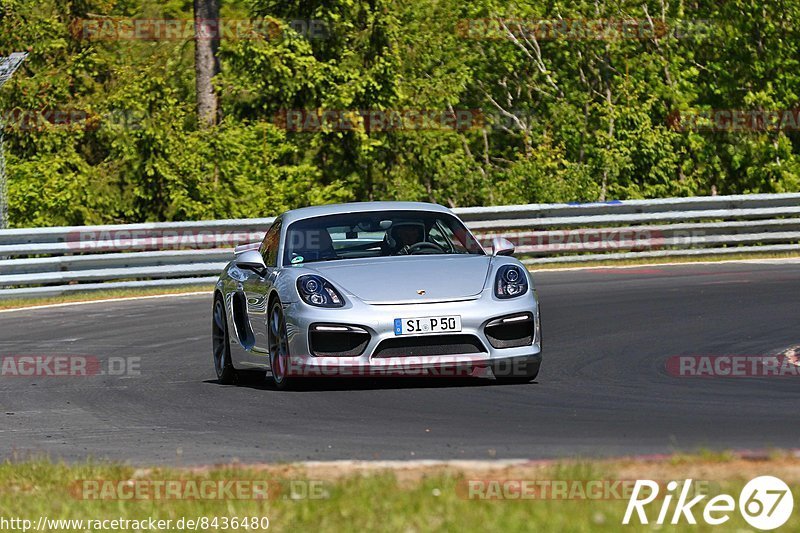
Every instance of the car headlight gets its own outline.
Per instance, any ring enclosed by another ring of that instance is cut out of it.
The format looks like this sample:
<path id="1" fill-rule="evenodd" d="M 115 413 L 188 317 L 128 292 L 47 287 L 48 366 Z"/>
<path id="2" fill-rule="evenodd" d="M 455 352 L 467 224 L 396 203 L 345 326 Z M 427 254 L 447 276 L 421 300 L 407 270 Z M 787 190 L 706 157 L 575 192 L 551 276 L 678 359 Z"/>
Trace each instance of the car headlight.
<path id="1" fill-rule="evenodd" d="M 305 303 L 313 306 L 334 308 L 343 306 L 344 302 L 343 298 L 329 282 L 320 276 L 312 275 L 302 275 L 297 280 L 297 286 L 299 294 Z"/>
<path id="2" fill-rule="evenodd" d="M 528 276 L 520 267 L 513 265 L 504 265 L 499 268 L 496 275 L 494 292 L 497 297 L 501 299 L 507 299 L 517 297 L 525 294 L 528 290 Z"/>

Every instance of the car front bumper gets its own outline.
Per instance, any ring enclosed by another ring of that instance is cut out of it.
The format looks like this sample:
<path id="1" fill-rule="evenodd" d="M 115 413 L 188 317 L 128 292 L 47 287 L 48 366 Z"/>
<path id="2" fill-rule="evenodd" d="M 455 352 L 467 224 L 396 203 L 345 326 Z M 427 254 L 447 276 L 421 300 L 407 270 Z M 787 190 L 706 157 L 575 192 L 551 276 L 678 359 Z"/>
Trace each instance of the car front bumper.
<path id="1" fill-rule="evenodd" d="M 491 369 L 494 375 L 522 375 L 533 365 L 538 366 L 541 360 L 541 333 L 539 309 L 535 291 L 531 289 L 524 295 L 513 299 L 503 300 L 496 298 L 489 287 L 473 299 L 455 301 L 426 303 L 374 304 L 363 302 L 348 294 L 345 307 L 332 309 L 313 307 L 300 301 L 284 305 L 291 358 L 289 363 L 290 373 L 297 375 L 321 376 L 332 375 L 350 376 L 365 375 L 482 375 L 483 369 Z M 362 330 L 370 336 L 358 354 L 313 354 L 310 329 L 318 325 Z M 395 319 L 453 316 L 461 316 L 461 332 L 399 336 L 395 334 Z M 530 316 L 530 339 L 525 345 L 497 347 L 497 339 L 488 337 L 486 330 L 487 325 L 505 317 L 519 317 L 526 314 Z M 459 340 L 472 339 L 470 349 L 461 350 Z M 413 345 L 406 354 L 402 351 L 405 342 Z M 393 344 L 393 349 L 387 352 L 382 348 Z"/>

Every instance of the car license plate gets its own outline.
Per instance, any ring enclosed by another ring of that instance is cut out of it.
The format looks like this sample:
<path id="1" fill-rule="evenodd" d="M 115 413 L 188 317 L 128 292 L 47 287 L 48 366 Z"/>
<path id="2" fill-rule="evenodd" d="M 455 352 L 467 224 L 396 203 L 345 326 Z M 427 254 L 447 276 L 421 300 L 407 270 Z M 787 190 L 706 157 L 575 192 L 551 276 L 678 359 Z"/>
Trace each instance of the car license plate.
<path id="1" fill-rule="evenodd" d="M 396 336 L 401 335 L 411 335 L 435 333 L 461 332 L 461 316 L 438 316 L 436 317 L 412 318 L 398 318 L 394 319 L 394 332 Z"/>

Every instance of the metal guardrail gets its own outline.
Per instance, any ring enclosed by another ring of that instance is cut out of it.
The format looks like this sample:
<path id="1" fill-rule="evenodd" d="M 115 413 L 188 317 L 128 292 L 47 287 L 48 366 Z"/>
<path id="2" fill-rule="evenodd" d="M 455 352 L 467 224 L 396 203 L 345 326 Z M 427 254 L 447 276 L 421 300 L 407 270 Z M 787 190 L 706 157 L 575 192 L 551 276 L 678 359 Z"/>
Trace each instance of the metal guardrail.
<path id="1" fill-rule="evenodd" d="M 487 248 L 494 236 L 500 235 L 514 242 L 518 254 L 526 265 L 663 257 L 710 255 L 722 256 L 738 253 L 800 253 L 800 193 L 788 193 L 621 201 L 585 204 L 538 204 L 454 209 Z M 55 295 L 76 291 L 138 287 L 210 286 L 232 256 L 234 245 L 261 240 L 274 217 L 253 219 L 1 230 L 0 235 L 0 298 Z"/>

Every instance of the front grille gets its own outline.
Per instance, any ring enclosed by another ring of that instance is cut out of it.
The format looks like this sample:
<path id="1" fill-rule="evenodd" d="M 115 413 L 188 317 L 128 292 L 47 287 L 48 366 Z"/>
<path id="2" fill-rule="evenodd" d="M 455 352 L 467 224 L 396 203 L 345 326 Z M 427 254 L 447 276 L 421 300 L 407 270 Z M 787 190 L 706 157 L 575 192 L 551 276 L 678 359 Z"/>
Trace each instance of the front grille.
<path id="1" fill-rule="evenodd" d="M 514 315 L 493 320 L 486 326 L 484 331 L 492 347 L 497 348 L 507 348 L 527 346 L 532 345 L 535 326 L 534 328 L 533 315 L 529 313 L 518 315 Z"/>
<path id="2" fill-rule="evenodd" d="M 381 342 L 376 349 L 373 358 L 420 356 L 429 356 L 452 355 L 486 353 L 486 349 L 478 338 L 473 335 L 464 334 L 458 335 L 428 335 L 412 337 L 399 337 L 387 339 Z"/>
<path id="3" fill-rule="evenodd" d="M 309 332 L 309 342 L 312 355 L 322 357 L 356 357 L 363 353 L 370 340 L 370 334 L 361 328 L 349 326 L 334 326 L 312 325 Z M 319 328 L 330 328 L 327 330 L 316 329 Z"/>

